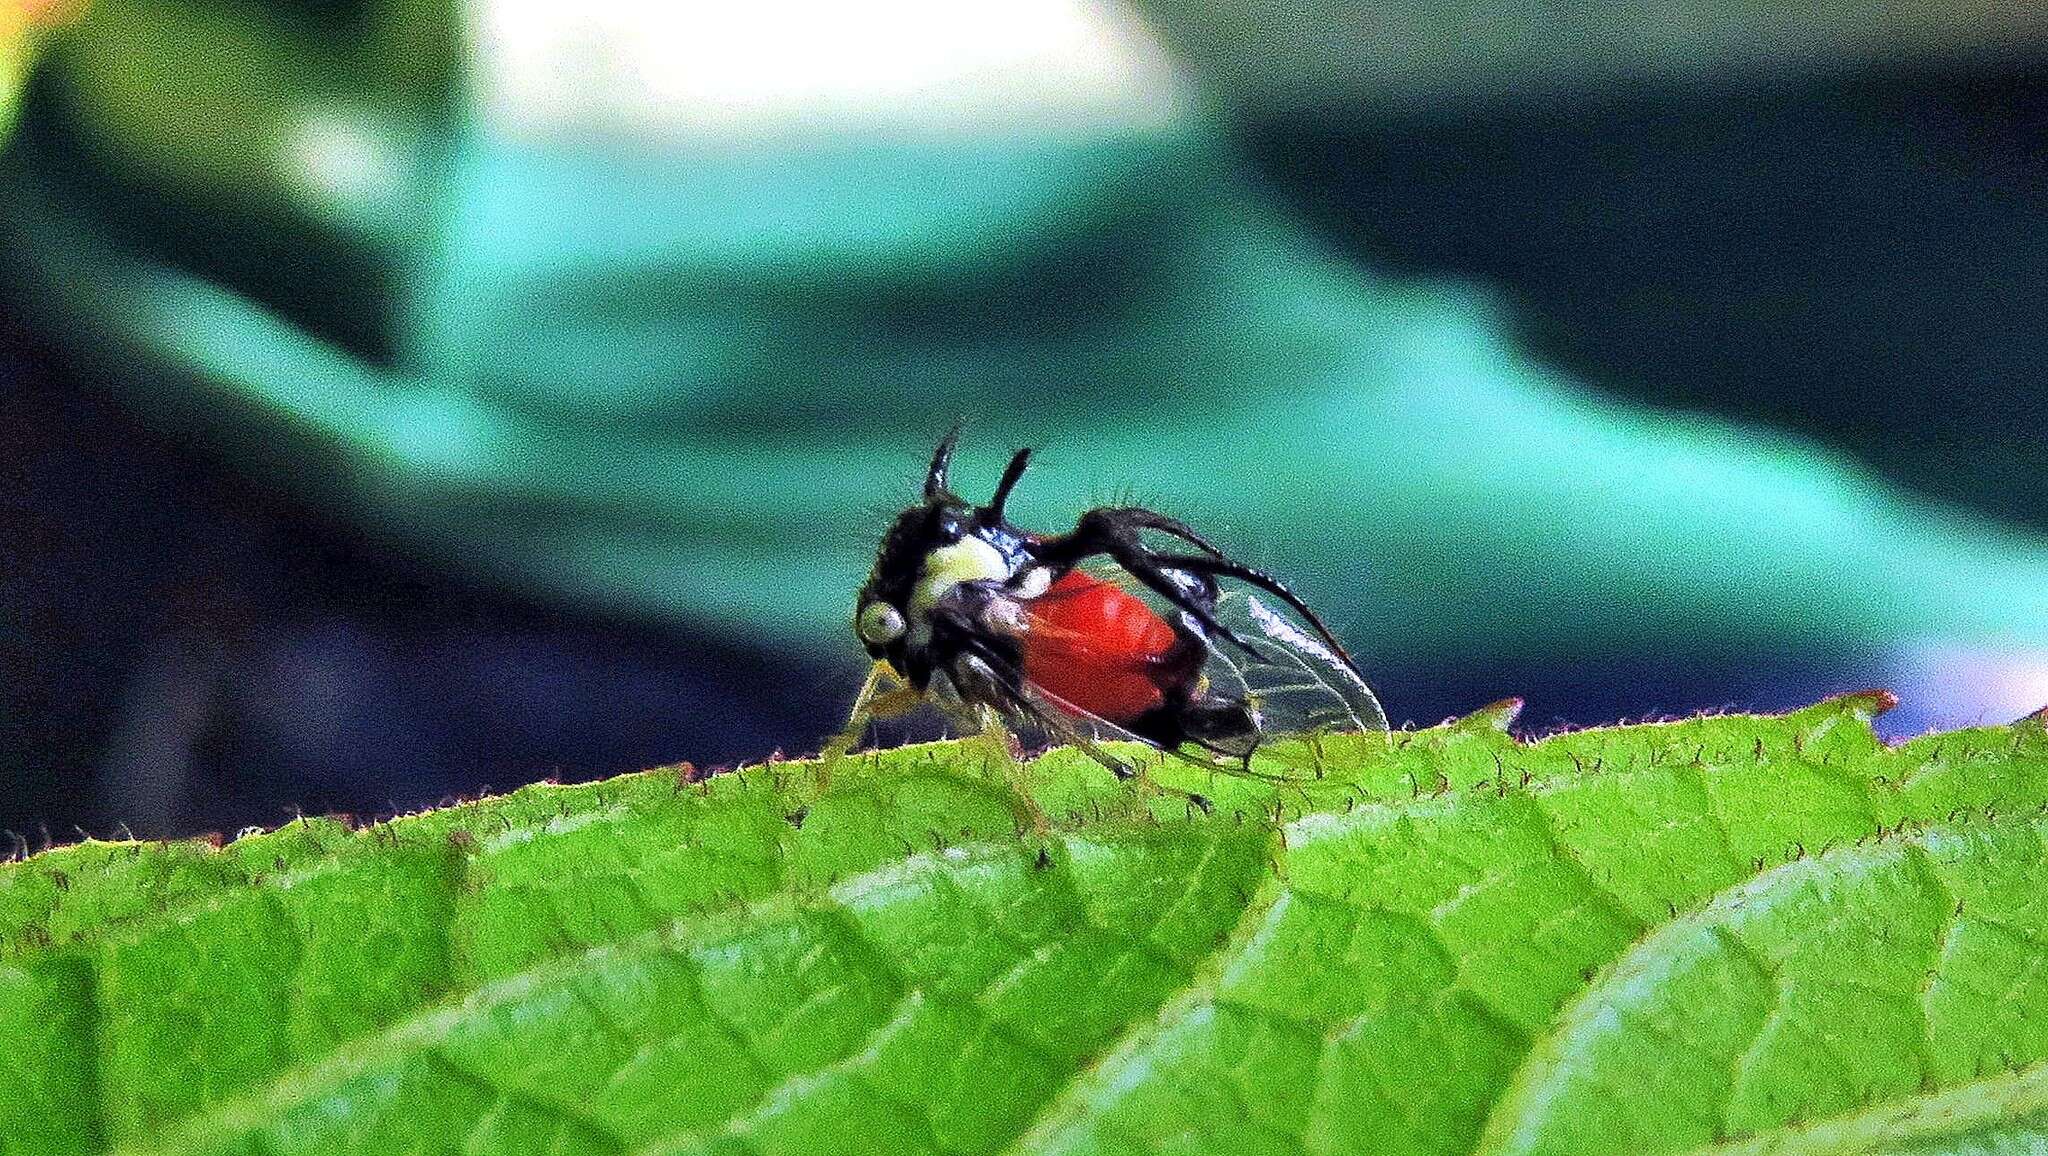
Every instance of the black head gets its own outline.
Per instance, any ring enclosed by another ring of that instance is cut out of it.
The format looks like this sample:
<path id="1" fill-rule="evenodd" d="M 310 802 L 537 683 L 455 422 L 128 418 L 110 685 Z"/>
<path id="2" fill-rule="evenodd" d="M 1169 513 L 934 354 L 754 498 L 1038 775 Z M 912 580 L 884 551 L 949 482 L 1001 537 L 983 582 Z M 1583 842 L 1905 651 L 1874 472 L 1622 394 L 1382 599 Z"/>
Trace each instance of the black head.
<path id="1" fill-rule="evenodd" d="M 888 660 L 899 672 L 909 673 L 916 664 L 906 661 L 914 613 L 910 603 L 931 554 L 973 536 L 995 544 L 1021 543 L 1023 537 L 1008 527 L 1003 514 L 1007 499 L 1030 462 L 1029 448 L 1014 454 L 989 502 L 977 507 L 954 495 L 948 487 L 948 474 L 959 431 L 957 426 L 936 447 L 925 478 L 921 502 L 899 513 L 882 539 L 874 567 L 858 596 L 854 628 L 871 657 Z"/>

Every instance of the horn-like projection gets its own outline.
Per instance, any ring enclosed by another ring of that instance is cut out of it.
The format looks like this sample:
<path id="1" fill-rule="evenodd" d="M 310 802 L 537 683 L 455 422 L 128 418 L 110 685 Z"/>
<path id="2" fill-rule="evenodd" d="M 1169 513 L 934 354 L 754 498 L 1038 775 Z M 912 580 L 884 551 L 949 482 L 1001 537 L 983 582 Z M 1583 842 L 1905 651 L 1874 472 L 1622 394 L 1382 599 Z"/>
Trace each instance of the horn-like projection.
<path id="1" fill-rule="evenodd" d="M 925 500 L 930 501 L 948 492 L 948 473 L 950 464 L 960 432 L 960 427 L 957 423 L 945 436 L 936 448 L 929 466 L 923 492 Z"/>
<path id="2" fill-rule="evenodd" d="M 1005 506 L 1012 490 L 1028 467 L 1032 451 L 1029 447 L 1017 451 L 1008 464 L 989 502 L 977 512 L 977 519 L 984 524 L 999 522 L 1003 519 Z"/>

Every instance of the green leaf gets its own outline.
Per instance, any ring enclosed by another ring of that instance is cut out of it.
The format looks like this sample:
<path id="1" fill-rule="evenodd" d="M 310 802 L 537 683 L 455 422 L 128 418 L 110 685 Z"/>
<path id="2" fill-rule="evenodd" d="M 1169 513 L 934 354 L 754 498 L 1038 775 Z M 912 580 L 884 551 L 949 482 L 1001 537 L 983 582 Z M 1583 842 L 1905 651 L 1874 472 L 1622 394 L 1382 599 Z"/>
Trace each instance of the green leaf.
<path id="1" fill-rule="evenodd" d="M 1512 702 L 1426 732 L 1292 744 L 1257 769 L 1298 776 L 1285 783 L 1157 766 L 1159 781 L 1215 800 L 1206 815 L 1175 794 L 1119 784 L 1078 753 L 1055 750 L 1020 768 L 983 742 L 924 745 L 838 763 L 780 762 L 704 779 L 663 770 L 585 786 L 546 786 L 361 828 L 312 819 L 224 845 L 93 843 L 46 852 L 0 870 L 0 1152 L 219 1153 L 1340 1152 L 1794 1153 L 2028 1151 L 2048 1142 L 2048 733 L 2039 718 L 1883 746 L 1867 723 L 1890 699 L 1872 692 L 1779 717 L 1727 716 L 1512 739 Z"/>
<path id="2" fill-rule="evenodd" d="M 2048 975 L 2040 974 L 2048 932 L 2048 868 L 2038 815 L 2026 821 L 1939 827 L 1900 840 L 1878 841 L 1780 867 L 1734 889 L 1646 938 L 1568 1009 L 1527 1060 L 1493 1116 L 1483 1151 L 1506 1154 L 1632 1152 L 1647 1144 L 1710 1143 L 1728 1135 L 1766 1134 L 1799 1122 L 1832 1119 L 1873 1104 L 1910 1100 L 1930 1089 L 1954 1088 L 2048 1053 Z"/>

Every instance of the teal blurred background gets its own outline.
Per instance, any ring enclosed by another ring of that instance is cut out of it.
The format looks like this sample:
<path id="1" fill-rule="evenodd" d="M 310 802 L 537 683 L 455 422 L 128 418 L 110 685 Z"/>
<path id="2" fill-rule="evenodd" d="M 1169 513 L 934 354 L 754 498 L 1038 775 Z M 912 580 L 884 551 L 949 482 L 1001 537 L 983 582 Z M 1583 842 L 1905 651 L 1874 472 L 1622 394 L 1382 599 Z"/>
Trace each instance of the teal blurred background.
<path id="1" fill-rule="evenodd" d="M 726 5 L 397 0 L 0 0 L 0 261 L 1 825 L 28 835 L 230 829 L 310 811 L 387 812 L 537 779 L 810 750 L 839 723 L 863 662 L 845 624 L 876 537 L 948 424 L 967 421 L 959 481 L 973 494 L 1019 444 L 1042 452 L 1012 511 L 1029 526 L 1063 529 L 1085 505 L 1134 494 L 1292 579 L 1353 644 L 1395 717 L 1424 723 L 1517 693 L 1533 728 L 1734 707 L 1772 709 L 1871 684 L 1902 694 L 1891 733 L 2011 717 L 2048 702 L 2048 458 L 2041 299 L 2048 288 L 2048 21 L 1995 7 L 1905 5 L 1877 24 L 1845 5 L 1766 15 L 1742 5 L 1632 26 L 1589 6 L 1139 5 L 1053 0 Z"/>

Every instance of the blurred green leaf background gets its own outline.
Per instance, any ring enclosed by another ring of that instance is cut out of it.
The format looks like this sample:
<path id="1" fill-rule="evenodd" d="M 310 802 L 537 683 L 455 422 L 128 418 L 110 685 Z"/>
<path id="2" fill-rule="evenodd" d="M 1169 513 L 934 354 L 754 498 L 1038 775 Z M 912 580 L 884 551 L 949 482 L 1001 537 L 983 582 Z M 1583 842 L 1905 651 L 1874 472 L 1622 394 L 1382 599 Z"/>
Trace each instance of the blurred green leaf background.
<path id="1" fill-rule="evenodd" d="M 1739 9 L 1619 26 L 1572 7 L 1451 11 L 1338 5 L 1115 8 L 1086 3 L 551 7 L 501 0 L 101 0 L 0 25 L 0 74 L 23 79 L 0 175 L 0 260 L 12 457 L 21 462 L 0 823 L 181 829 L 280 820 L 290 807 L 391 810 L 482 786 L 810 747 L 832 727 L 859 657 L 844 623 L 877 534 L 939 432 L 965 418 L 969 492 L 1018 444 L 1043 448 L 1015 512 L 1046 529 L 1123 492 L 1165 507 L 1292 579 L 1351 638 L 1397 716 L 1425 721 L 1516 692 L 1540 722 L 1789 703 L 1877 681 L 1903 692 L 1899 730 L 2014 716 L 2048 698 L 2048 543 L 2043 542 L 2039 297 L 2048 260 L 2037 31 L 2024 17 L 1929 6 L 1873 31 L 1845 7 L 1790 20 Z"/>

